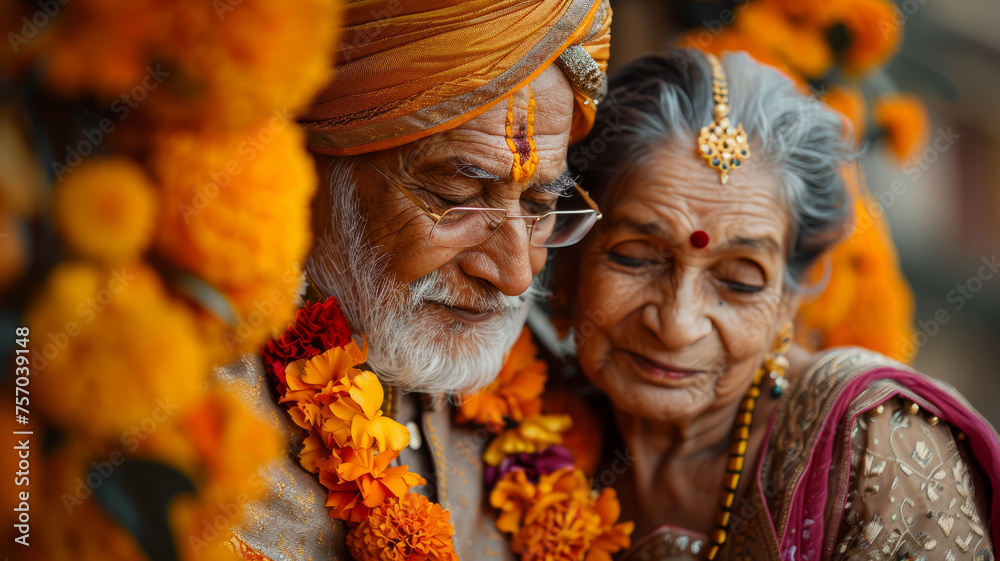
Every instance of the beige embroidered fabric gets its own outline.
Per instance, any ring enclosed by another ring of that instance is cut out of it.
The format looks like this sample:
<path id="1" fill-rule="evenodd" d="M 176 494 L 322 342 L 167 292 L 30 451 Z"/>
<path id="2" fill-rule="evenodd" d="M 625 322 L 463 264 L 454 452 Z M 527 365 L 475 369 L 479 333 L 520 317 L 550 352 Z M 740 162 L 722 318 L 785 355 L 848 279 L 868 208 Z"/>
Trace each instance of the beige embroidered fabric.
<path id="1" fill-rule="evenodd" d="M 978 476 L 980 467 L 971 462 L 967 448 L 947 424 L 935 421 L 925 413 L 909 414 L 902 399 L 894 398 L 881 406 L 881 413 L 871 410 L 857 419 L 851 437 L 851 464 L 850 489 L 834 559 L 945 559 L 994 559 L 994 549 L 987 534 L 988 509 L 982 494 L 975 492 L 985 484 Z"/>

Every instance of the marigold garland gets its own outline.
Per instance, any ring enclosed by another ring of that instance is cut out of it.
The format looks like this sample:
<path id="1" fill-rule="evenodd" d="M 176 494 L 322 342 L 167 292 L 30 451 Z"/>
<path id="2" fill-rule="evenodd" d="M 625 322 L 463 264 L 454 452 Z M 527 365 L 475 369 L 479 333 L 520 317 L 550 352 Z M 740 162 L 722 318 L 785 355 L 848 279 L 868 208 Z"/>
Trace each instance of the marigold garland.
<path id="1" fill-rule="evenodd" d="M 138 0 L 124 4 L 107 0 L 76 0 L 54 6 L 50 24 L 36 28 L 37 37 L 14 34 L 12 65 L 20 70 L 35 62 L 44 63 L 44 78 L 53 89 L 63 94 L 95 93 L 106 99 L 120 98 L 124 93 L 147 106 L 142 111 L 144 118 L 163 123 L 197 126 L 207 122 L 236 129 L 271 111 L 295 112 L 303 107 L 328 76 L 329 58 L 336 37 L 341 3 L 327 0 L 302 0 L 292 4 L 275 0 L 219 0 L 212 2 L 193 0 Z M 29 21 L 41 11 L 37 4 L 14 10 L 6 19 L 12 29 L 23 29 L 22 17 Z"/>
<path id="2" fill-rule="evenodd" d="M 508 418 L 519 423 L 529 416 L 538 414 L 540 409 L 539 396 L 543 393 L 546 379 L 544 361 L 537 358 L 538 349 L 531 340 L 531 336 L 529 330 L 524 330 L 508 353 L 508 356 L 503 367 L 495 380 L 480 392 L 464 400 L 459 407 L 456 423 L 473 422 L 484 427 L 493 432 L 500 432 Z"/>
<path id="3" fill-rule="evenodd" d="M 410 493 L 385 502 L 374 509 L 366 519 L 348 533 L 347 543 L 353 557 L 359 561 L 392 561 L 414 559 L 433 561 L 459 561 L 450 542 L 454 531 L 449 523 L 450 513 L 420 494 Z"/>
<path id="4" fill-rule="evenodd" d="M 312 162 L 304 150 L 303 132 L 288 122 L 266 117 L 248 127 L 229 131 L 207 129 L 164 131 L 153 139 L 149 164 L 161 187 L 160 227 L 155 246 L 156 252 L 170 263 L 193 274 L 225 295 L 236 316 L 235 335 L 212 337 L 221 349 L 218 355 L 229 356 L 243 352 L 253 352 L 291 319 L 300 283 L 299 265 L 309 248 L 309 202 L 318 179 Z"/>
<path id="5" fill-rule="evenodd" d="M 301 276 L 299 266 L 310 243 L 309 201 L 318 180 L 294 117 L 327 78 L 339 27 L 340 0 L 164 1 L 73 0 L 41 5 L 0 2 L 0 20 L 10 24 L 12 48 L 2 53 L 4 107 L 0 107 L 0 143 L 13 159 L 0 169 L 0 222 L 13 232 L 0 247 L 0 285 L 25 286 L 31 297 L 5 305 L 5 313 L 22 314 L 31 332 L 31 420 L 24 428 L 33 430 L 31 548 L 14 548 L 11 559 L 142 559 L 162 553 L 142 549 L 172 541 L 178 561 L 238 559 L 229 539 L 247 501 L 265 491 L 256 470 L 284 449 L 281 437 L 214 382 L 213 368 L 257 349 L 294 315 Z M 125 467 L 136 473 L 171 473 L 195 489 L 172 497 L 162 513 L 147 510 L 158 491 L 130 489 L 107 504 L 96 498 Z M 49 187 L 39 171 L 51 171 L 60 183 Z M 49 247 L 48 231 L 58 232 L 62 247 Z M 97 490 L 91 472 L 107 463 Z M 71 513 L 63 500 L 81 500 Z M 139 541 L 131 533 L 140 526 L 146 539 Z"/>
<path id="6" fill-rule="evenodd" d="M 68 245 L 85 256 L 113 262 L 135 259 L 152 243 L 156 217 L 157 194 L 151 181 L 142 169 L 134 161 L 121 157 L 86 161 L 57 187 L 53 204 L 56 221 Z"/>
<path id="7" fill-rule="evenodd" d="M 140 262 L 123 264 L 111 270 L 85 262 L 67 262 L 58 266 L 51 275 L 39 299 L 28 312 L 28 322 L 34 332 L 52 334 L 54 342 L 39 352 L 33 368 L 32 394 L 38 396 L 38 409 L 64 427 L 117 440 L 158 410 L 185 407 L 196 401 L 209 374 L 202 366 L 205 354 L 197 335 L 197 324 L 189 309 L 168 295 L 158 274 Z"/>
<path id="8" fill-rule="evenodd" d="M 893 93 L 876 98 L 873 107 L 873 118 L 886 132 L 889 147 L 892 153 L 899 161 L 904 162 L 918 156 L 920 152 L 928 143 L 930 127 L 926 109 L 919 98 L 911 94 Z"/>
<path id="9" fill-rule="evenodd" d="M 307 432 L 299 462 L 329 491 L 326 504 L 333 518 L 344 520 L 351 528 L 346 541 L 354 558 L 363 561 L 418 559 L 456 561 L 449 512 L 409 489 L 426 481 L 405 466 L 389 467 L 409 441 L 409 430 L 381 413 L 384 392 L 375 374 L 360 369 L 367 354 L 350 337 L 340 308 L 332 297 L 320 302 L 306 302 L 285 334 L 265 347 L 262 358 L 294 423 Z M 633 523 L 617 523 L 620 510 L 613 489 L 597 495 L 581 469 L 573 467 L 568 451 L 556 446 L 573 421 L 566 415 L 541 415 L 546 366 L 534 356 L 537 351 L 526 328 L 511 351 L 499 378 L 478 396 L 474 396 L 456 413 L 462 422 L 475 420 L 500 433 L 484 453 L 488 482 L 495 482 L 490 504 L 502 510 L 496 524 L 501 531 L 513 534 L 512 548 L 525 560 L 610 561 L 611 554 L 629 546 Z"/>
<path id="10" fill-rule="evenodd" d="M 178 265 L 196 273 L 218 288 L 228 290 L 258 285 L 285 274 L 290 264 L 301 262 L 308 248 L 308 240 L 309 201 L 317 181 L 315 169 L 307 153 L 303 152 L 304 134 L 290 122 L 265 118 L 247 127 L 230 132 L 191 130 L 163 132 L 153 140 L 150 166 L 163 191 L 161 210 L 162 230 L 157 240 L 158 252 Z"/>
<path id="11" fill-rule="evenodd" d="M 573 400 L 558 394 L 548 398 L 532 389 L 539 377 L 544 388 L 546 373 L 545 363 L 526 359 L 525 350 L 537 351 L 530 339 L 530 330 L 524 328 L 504 367 L 505 379 L 489 386 L 467 402 L 505 403 L 501 396 L 520 394 L 519 409 L 533 412 L 519 421 L 512 415 L 503 416 L 504 429 L 487 447 L 483 455 L 487 481 L 491 487 L 490 504 L 500 511 L 497 523 L 498 530 L 512 535 L 512 549 L 525 561 L 611 561 L 611 554 L 629 547 L 634 522 L 617 523 L 620 507 L 613 489 L 605 489 L 599 496 L 594 492 L 585 471 L 599 454 L 599 440 L 590 439 L 595 448 L 582 455 L 578 464 L 568 450 L 560 446 L 574 424 L 573 417 L 556 413 L 543 414 L 543 402 L 548 401 L 547 412 L 570 410 L 581 415 L 585 426 L 594 424 Z M 528 388 L 517 388 L 520 383 Z"/>

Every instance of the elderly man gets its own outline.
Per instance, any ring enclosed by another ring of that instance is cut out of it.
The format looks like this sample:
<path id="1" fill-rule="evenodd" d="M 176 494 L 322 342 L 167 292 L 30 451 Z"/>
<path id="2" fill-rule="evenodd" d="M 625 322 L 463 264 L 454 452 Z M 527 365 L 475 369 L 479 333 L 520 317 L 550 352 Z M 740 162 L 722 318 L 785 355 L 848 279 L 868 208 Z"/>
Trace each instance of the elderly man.
<path id="1" fill-rule="evenodd" d="M 566 146 L 586 135 L 603 92 L 611 13 L 605 0 L 483 0 L 448 2 L 391 0 L 348 2 L 342 39 L 331 81 L 303 119 L 323 182 L 314 206 L 315 247 L 305 266 L 314 297 L 336 296 L 354 334 L 366 336 L 368 365 L 386 388 L 387 414 L 410 430 L 410 445 L 395 461 L 424 476 L 428 484 L 415 489 L 451 512 L 454 548 L 462 559 L 511 559 L 515 556 L 495 525 L 483 490 L 481 457 L 487 434 L 455 423 L 446 396 L 481 388 L 494 379 L 525 321 L 533 280 L 545 264 L 548 249 L 579 241 L 598 217 L 596 207 L 566 173 Z M 261 415 L 290 433 L 294 450 L 287 460 L 262 470 L 268 497 L 251 505 L 233 543 L 247 558 L 294 559 L 348 559 L 345 524 L 327 515 L 325 489 L 297 463 L 301 438 L 273 397 L 260 359 L 251 357 L 220 371 L 220 376 L 255 405 Z"/>

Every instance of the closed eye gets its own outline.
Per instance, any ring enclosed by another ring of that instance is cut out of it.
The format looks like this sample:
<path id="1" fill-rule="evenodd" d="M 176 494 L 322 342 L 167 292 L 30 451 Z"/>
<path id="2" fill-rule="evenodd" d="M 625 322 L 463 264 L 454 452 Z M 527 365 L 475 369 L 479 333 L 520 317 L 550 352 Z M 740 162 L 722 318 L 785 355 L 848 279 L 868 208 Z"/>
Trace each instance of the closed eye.
<path id="1" fill-rule="evenodd" d="M 522 206 L 528 214 L 537 215 L 544 214 L 555 210 L 558 200 L 557 198 L 547 201 L 540 201 L 526 198 L 521 200 Z"/>
<path id="2" fill-rule="evenodd" d="M 457 206 L 467 206 L 469 202 L 476 198 L 472 196 L 458 199 L 454 198 L 447 198 L 430 191 L 424 190 L 429 206 L 442 210 Z"/>
<path id="3" fill-rule="evenodd" d="M 724 285 L 725 285 L 731 290 L 742 293 L 757 293 L 765 289 L 763 286 L 759 286 L 749 285 L 741 283 L 730 281 L 722 281 Z"/>
<path id="4" fill-rule="evenodd" d="M 607 255 L 611 261 L 628 268 L 642 268 L 650 265 L 652 261 L 632 258 L 609 251 Z"/>

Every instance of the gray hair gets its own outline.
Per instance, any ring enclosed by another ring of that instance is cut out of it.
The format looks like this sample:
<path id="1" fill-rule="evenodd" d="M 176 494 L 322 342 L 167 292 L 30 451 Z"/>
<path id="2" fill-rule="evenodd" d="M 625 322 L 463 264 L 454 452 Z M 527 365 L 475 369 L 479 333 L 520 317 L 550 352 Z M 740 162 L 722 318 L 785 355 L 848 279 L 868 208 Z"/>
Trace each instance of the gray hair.
<path id="1" fill-rule="evenodd" d="M 841 173 L 854 158 L 841 117 L 814 97 L 801 94 L 787 77 L 741 53 L 722 57 L 730 93 L 730 116 L 732 123 L 742 123 L 751 143 L 752 158 L 743 169 L 730 175 L 730 185 L 739 186 L 740 177 L 755 166 L 764 166 L 778 176 L 781 198 L 791 215 L 792 230 L 786 264 L 786 286 L 796 289 L 805 271 L 831 246 L 841 238 L 853 213 Z M 631 63 L 611 77 L 608 97 L 599 107 L 595 124 L 588 137 L 571 149 L 569 160 L 572 170 L 582 176 L 581 184 L 602 201 L 626 170 L 643 163 L 653 149 L 675 141 L 690 146 L 693 155 L 699 130 L 713 120 L 711 67 L 705 55 L 693 49 L 679 49 L 665 56 L 647 56 Z"/>

